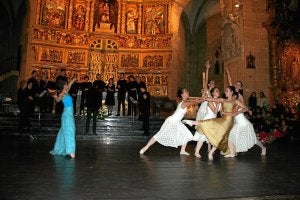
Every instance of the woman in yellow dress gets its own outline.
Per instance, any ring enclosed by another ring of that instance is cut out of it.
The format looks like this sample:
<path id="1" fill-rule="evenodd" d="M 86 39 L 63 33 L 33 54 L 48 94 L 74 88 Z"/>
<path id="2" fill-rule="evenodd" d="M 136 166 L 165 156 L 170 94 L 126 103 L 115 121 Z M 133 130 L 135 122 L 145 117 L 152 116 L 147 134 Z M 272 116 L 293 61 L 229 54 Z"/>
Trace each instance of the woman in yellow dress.
<path id="1" fill-rule="evenodd" d="M 213 160 L 213 154 L 217 148 L 223 152 L 223 153 L 227 152 L 228 148 L 228 139 L 229 133 L 233 125 L 233 118 L 237 113 L 237 109 L 240 108 L 239 112 L 245 112 L 249 109 L 241 103 L 235 99 L 234 95 L 235 89 L 232 85 L 226 88 L 225 93 L 226 99 L 220 98 L 205 98 L 209 102 L 216 102 L 221 103 L 222 107 L 221 109 L 222 117 L 220 118 L 216 118 L 205 120 L 198 121 L 182 120 L 189 125 L 196 125 L 198 132 L 204 133 L 213 147 L 208 155 L 209 160 Z"/>

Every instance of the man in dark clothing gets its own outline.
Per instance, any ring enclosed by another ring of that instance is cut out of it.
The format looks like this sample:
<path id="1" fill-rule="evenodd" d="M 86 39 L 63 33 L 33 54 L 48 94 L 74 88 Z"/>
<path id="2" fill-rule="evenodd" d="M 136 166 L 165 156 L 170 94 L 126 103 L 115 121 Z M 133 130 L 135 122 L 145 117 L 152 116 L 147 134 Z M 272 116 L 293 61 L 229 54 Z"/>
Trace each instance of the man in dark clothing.
<path id="1" fill-rule="evenodd" d="M 37 71 L 35 70 L 33 70 L 31 74 L 31 78 L 29 78 L 27 82 L 30 83 L 28 82 L 32 83 L 32 90 L 33 98 L 37 98 L 38 96 L 39 88 L 39 84 L 37 78 Z"/>
<path id="2" fill-rule="evenodd" d="M 120 112 L 121 106 L 122 105 L 123 116 L 125 116 L 125 101 L 127 85 L 127 81 L 125 80 L 124 73 L 120 73 L 120 77 L 118 81 L 117 82 L 118 98 L 118 105 L 117 116 L 120 116 Z"/>
<path id="3" fill-rule="evenodd" d="M 141 98 L 142 100 L 141 92 L 140 88 L 143 87 L 146 89 L 146 83 L 144 81 L 143 82 L 139 76 L 136 77 L 137 87 L 138 103 L 138 110 L 139 118 L 137 119 L 142 120 L 141 111 Z"/>
<path id="4" fill-rule="evenodd" d="M 97 114 L 101 104 L 101 97 L 99 91 L 95 85 L 91 86 L 86 92 L 86 105 L 87 109 L 86 128 L 86 135 L 89 131 L 89 128 L 90 124 L 91 114 L 93 114 L 93 134 L 96 134 L 96 124 Z"/>
<path id="5" fill-rule="evenodd" d="M 98 90 L 100 94 L 101 98 L 100 107 L 102 107 L 102 93 L 105 89 L 106 84 L 105 83 L 101 78 L 101 76 L 98 72 L 98 74 L 96 74 L 96 79 L 93 84 Z"/>
<path id="6" fill-rule="evenodd" d="M 135 115 L 136 115 L 136 103 L 135 103 L 137 100 L 137 89 L 138 85 L 136 81 L 135 80 L 133 75 L 130 75 L 129 77 L 129 81 L 127 85 L 128 95 L 128 116 Z"/>
<path id="7" fill-rule="evenodd" d="M 56 86 L 57 86 L 59 82 L 64 81 L 62 82 L 67 82 L 66 71 L 65 69 L 61 69 L 60 73 L 59 74 L 56 78 Z M 58 114 L 62 114 L 63 110 L 63 105 L 62 101 L 58 102 L 57 102 L 55 106 L 55 113 Z"/>
<path id="8" fill-rule="evenodd" d="M 80 85 L 80 90 L 82 91 L 81 96 L 80 110 L 80 114 L 84 114 L 84 108 L 86 100 L 87 89 L 88 90 L 91 86 L 92 88 L 92 84 L 93 83 L 89 82 L 89 77 L 87 76 L 84 77 L 84 83 L 83 81 Z"/>
<path id="9" fill-rule="evenodd" d="M 28 102 L 30 101 L 28 94 L 26 91 L 27 86 L 27 82 L 26 80 L 22 80 L 20 83 L 20 87 L 17 94 L 17 102 L 20 112 L 19 127 L 21 131 L 23 131 L 29 129 L 30 125 L 30 121 L 29 110 Z"/>
<path id="10" fill-rule="evenodd" d="M 141 86 L 140 88 L 141 94 L 141 101 L 140 99 L 141 107 L 140 105 L 141 110 L 140 110 L 142 115 L 143 125 L 142 130 L 144 130 L 144 135 L 149 135 L 149 125 L 150 107 L 150 103 L 151 97 L 149 91 L 148 93 L 145 86 Z"/>

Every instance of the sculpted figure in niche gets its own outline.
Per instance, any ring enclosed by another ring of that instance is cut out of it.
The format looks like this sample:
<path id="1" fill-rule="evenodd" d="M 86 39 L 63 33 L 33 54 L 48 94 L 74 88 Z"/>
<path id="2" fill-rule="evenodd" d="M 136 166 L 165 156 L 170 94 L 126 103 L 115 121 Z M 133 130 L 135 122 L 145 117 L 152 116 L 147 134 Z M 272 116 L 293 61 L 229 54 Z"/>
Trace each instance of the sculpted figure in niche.
<path id="1" fill-rule="evenodd" d="M 95 32 L 96 26 L 99 30 L 101 26 L 99 25 L 102 23 L 109 23 L 110 25 L 110 29 L 113 29 L 113 27 L 116 33 L 117 22 L 118 6 L 117 0 L 96 0 L 95 4 L 94 21 L 93 28 L 93 32 L 94 30 Z"/>
<path id="2" fill-rule="evenodd" d="M 83 5 L 79 5 L 75 11 L 73 15 L 73 20 L 72 24 L 75 29 L 81 31 L 83 31 L 85 26 L 85 22 L 86 10 Z"/>
<path id="3" fill-rule="evenodd" d="M 247 54 L 246 59 L 247 63 L 246 64 L 247 68 L 255 69 L 255 56 L 253 55 L 251 51 L 250 51 L 248 55 Z"/>
<path id="4" fill-rule="evenodd" d="M 127 14 L 126 31 L 126 32 L 130 34 L 131 33 L 133 34 L 137 33 L 136 26 L 138 17 L 137 10 L 134 8 L 132 7 L 128 9 Z"/>

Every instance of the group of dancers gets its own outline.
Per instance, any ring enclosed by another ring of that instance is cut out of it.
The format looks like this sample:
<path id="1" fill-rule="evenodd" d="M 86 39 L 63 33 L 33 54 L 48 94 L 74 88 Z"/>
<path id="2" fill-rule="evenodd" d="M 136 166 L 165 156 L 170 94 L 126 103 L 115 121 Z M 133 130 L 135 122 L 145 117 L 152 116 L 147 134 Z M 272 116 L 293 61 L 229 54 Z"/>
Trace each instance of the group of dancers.
<path id="1" fill-rule="evenodd" d="M 261 148 L 261 155 L 266 156 L 266 149 L 257 138 L 253 126 L 249 120 L 244 116 L 244 112 L 252 113 L 244 104 L 242 93 L 243 93 L 242 82 L 238 81 L 233 87 L 229 70 L 226 69 L 229 85 L 225 90 L 225 98 L 219 98 L 220 94 L 219 88 L 215 87 L 214 81 L 208 81 L 208 74 L 210 67 L 209 63 L 207 61 L 206 68 L 205 83 L 208 83 L 206 88 L 204 90 L 202 97 L 192 100 L 189 99 L 189 92 L 185 87 L 178 90 L 177 95 L 180 101 L 174 113 L 166 119 L 161 128 L 148 142 L 140 151 L 139 154 L 144 154 L 151 146 L 157 142 L 164 146 L 174 147 L 176 148 L 181 146 L 180 155 L 190 155 L 186 150 L 187 143 L 192 140 L 197 141 L 194 155 L 201 159 L 200 150 L 204 142 L 208 143 L 209 151 L 208 156 L 209 160 L 213 160 L 213 154 L 218 148 L 225 157 L 235 157 L 237 153 L 247 151 L 256 144 Z M 196 121 L 188 120 L 183 120 L 189 106 L 196 105 L 202 103 L 197 113 Z M 194 136 L 184 124 L 184 123 L 190 126 L 196 126 L 196 132 Z M 221 117 L 217 118 L 217 113 L 221 113 Z M 209 147 L 211 143 L 212 148 Z"/>

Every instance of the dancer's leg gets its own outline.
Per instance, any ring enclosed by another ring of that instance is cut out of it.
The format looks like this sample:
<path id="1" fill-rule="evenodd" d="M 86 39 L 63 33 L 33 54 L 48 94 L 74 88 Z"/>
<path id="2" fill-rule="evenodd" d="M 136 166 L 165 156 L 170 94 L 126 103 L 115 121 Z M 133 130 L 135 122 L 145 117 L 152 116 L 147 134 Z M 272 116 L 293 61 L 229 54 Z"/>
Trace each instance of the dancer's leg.
<path id="1" fill-rule="evenodd" d="M 195 150 L 195 151 L 194 155 L 199 158 L 201 158 L 200 151 L 201 148 L 203 144 L 203 143 L 204 142 L 199 140 L 197 143 Z"/>
<path id="2" fill-rule="evenodd" d="M 186 153 L 186 149 L 185 151 L 187 144 L 183 144 L 181 147 L 181 149 L 180 154 L 183 155 L 190 155 L 187 151 Z"/>
<path id="3" fill-rule="evenodd" d="M 236 153 L 236 149 L 234 144 L 230 141 L 228 141 L 228 146 L 230 153 L 224 156 L 225 157 L 235 157 Z"/>
<path id="4" fill-rule="evenodd" d="M 213 155 L 217 148 L 218 147 L 215 147 L 213 146 L 208 155 L 209 160 L 213 160 Z"/>
<path id="5" fill-rule="evenodd" d="M 156 143 L 156 140 L 153 136 L 148 142 L 146 145 L 147 146 L 145 146 L 141 149 L 139 153 L 142 154 L 144 154 L 149 148 L 151 146 L 155 143 Z"/>
<path id="6" fill-rule="evenodd" d="M 261 155 L 264 156 L 266 155 L 266 147 L 257 139 L 256 145 L 258 145 L 261 149 Z"/>

